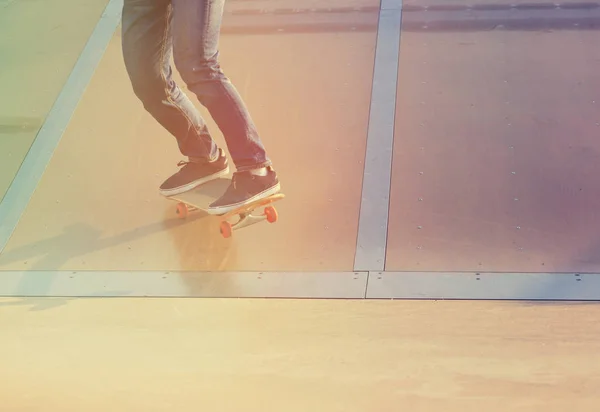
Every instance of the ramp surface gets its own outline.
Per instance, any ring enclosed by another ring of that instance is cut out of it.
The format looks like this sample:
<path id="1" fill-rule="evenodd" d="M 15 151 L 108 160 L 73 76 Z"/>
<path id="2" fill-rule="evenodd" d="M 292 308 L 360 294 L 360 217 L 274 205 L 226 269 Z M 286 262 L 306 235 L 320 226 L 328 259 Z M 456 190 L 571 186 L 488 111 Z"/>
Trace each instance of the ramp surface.
<path id="1" fill-rule="evenodd" d="M 50 1 L 38 0 L 29 1 L 9 0 L 1 0 L 0 5 L 0 88 L 0 201 L 5 194 L 53 104 L 61 90 L 86 42 L 106 5 L 109 0 L 54 0 Z"/>
<path id="2" fill-rule="evenodd" d="M 596 3 L 561 2 L 459 4 L 364 0 L 347 2 L 229 1 L 221 45 L 223 66 L 245 98 L 283 182 L 286 199 L 279 205 L 280 219 L 276 225 L 256 225 L 227 240 L 218 235 L 217 220 L 200 214 L 185 222 L 178 220 L 172 203 L 158 195 L 157 186 L 175 170 L 180 156 L 173 138 L 147 114 L 133 94 L 123 67 L 118 31 L 110 38 L 118 19 L 119 0 L 111 0 L 101 20 L 103 45 L 94 32 L 75 70 L 107 49 L 90 83 L 74 80 L 83 96 L 66 100 L 70 109 L 61 114 L 65 125 L 54 122 L 49 146 L 36 149 L 45 160 L 28 155 L 11 190 L 26 185 L 18 205 L 0 225 L 0 291 L 7 296 L 202 296 L 374 298 L 532 299 L 600 300 L 595 224 L 598 193 L 595 183 L 598 148 L 594 138 L 600 128 L 596 44 L 600 6 Z M 207 112 L 199 106 L 221 147 L 226 146 Z M 5 212 L 10 202 L 3 200 L 0 211 Z"/>
<path id="3" fill-rule="evenodd" d="M 261 14 L 260 26 L 251 14 L 235 13 L 238 1 L 228 11 L 221 47 L 222 66 L 246 101 L 280 177 L 286 198 L 278 207 L 280 219 L 276 225 L 258 225 L 237 233 L 233 241 L 220 238 L 215 219 L 201 217 L 184 222 L 177 220 L 172 203 L 159 196 L 156 190 L 162 181 L 177 170 L 176 164 L 181 158 L 174 139 L 145 112 L 131 90 L 122 61 L 119 33 L 115 34 L 17 228 L 0 258 L 2 270 L 135 271 L 156 270 L 177 271 L 352 271 L 359 209 L 377 23 L 377 1 L 371 0 L 361 4 L 371 6 L 372 11 L 354 13 L 355 24 L 368 22 L 370 29 L 353 32 L 347 13 L 297 13 L 283 22 L 276 11 Z M 201 107 L 219 144 L 224 147 L 224 141 L 205 110 Z M 321 27 L 338 23 L 335 33 L 321 32 Z M 313 21 L 315 14 L 322 17 L 320 22 Z M 275 25 L 284 31 L 270 31 Z"/>
<path id="4" fill-rule="evenodd" d="M 409 2 L 403 15 L 391 196 L 386 271 L 465 272 L 600 272 L 600 247 L 597 228 L 600 223 L 600 189 L 598 185 L 600 142 L 600 52 L 597 46 L 600 9 L 589 4 L 562 1 L 558 6 L 546 3 L 499 2 L 471 5 L 440 2 Z"/>

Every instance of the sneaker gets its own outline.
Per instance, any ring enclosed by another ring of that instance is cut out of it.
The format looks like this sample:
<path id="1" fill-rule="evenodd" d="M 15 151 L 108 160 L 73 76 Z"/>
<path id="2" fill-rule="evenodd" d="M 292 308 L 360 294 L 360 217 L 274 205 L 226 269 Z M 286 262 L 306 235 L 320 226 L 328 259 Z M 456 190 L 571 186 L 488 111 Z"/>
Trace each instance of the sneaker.
<path id="1" fill-rule="evenodd" d="M 198 186 L 226 175 L 229 173 L 229 167 L 227 159 L 222 150 L 220 148 L 218 159 L 212 162 L 205 161 L 199 162 L 188 161 L 186 162 L 182 161 L 178 163 L 180 170 L 169 178 L 160 186 L 159 190 L 160 194 L 167 197 L 176 195 L 193 189 Z"/>
<path id="2" fill-rule="evenodd" d="M 257 176 L 247 172 L 238 172 L 234 173 L 231 183 L 223 196 L 209 205 L 208 213 L 218 215 L 224 214 L 242 206 L 278 193 L 280 190 L 280 184 L 276 174 L 271 167 L 267 167 L 267 176 Z"/>

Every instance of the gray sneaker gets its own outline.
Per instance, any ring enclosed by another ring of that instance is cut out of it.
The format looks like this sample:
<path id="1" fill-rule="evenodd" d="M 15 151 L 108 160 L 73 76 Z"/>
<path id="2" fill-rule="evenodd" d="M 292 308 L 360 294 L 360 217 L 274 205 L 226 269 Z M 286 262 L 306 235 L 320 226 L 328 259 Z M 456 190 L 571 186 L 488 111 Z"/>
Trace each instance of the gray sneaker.
<path id="1" fill-rule="evenodd" d="M 209 206 L 208 213 L 218 215 L 227 213 L 237 208 L 273 195 L 280 192 L 280 183 L 274 170 L 268 166 L 268 171 L 266 176 L 257 176 L 247 172 L 238 172 L 234 173 L 231 184 L 223 195 Z"/>
<path id="2" fill-rule="evenodd" d="M 172 196 L 189 191 L 201 185 L 226 175 L 229 173 L 229 167 L 227 159 L 222 150 L 219 148 L 219 155 L 218 159 L 212 162 L 205 161 L 201 162 L 186 161 L 182 161 L 178 163 L 180 170 L 169 178 L 160 186 L 159 191 L 163 196 Z"/>

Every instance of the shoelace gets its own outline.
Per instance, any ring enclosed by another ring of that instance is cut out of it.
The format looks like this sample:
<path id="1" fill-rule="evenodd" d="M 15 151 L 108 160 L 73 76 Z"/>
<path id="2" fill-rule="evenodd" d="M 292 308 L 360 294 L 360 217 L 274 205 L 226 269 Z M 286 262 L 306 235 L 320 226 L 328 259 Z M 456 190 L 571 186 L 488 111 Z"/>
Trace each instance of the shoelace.
<path id="1" fill-rule="evenodd" d="M 234 190 L 237 190 L 237 184 L 240 179 L 243 181 L 244 179 L 248 179 L 252 180 L 253 176 L 250 174 L 246 172 L 234 172 L 232 178 L 232 186 Z"/>
<path id="2" fill-rule="evenodd" d="M 177 162 L 177 166 L 181 167 L 184 166 L 192 164 L 196 164 L 200 165 L 203 163 L 199 161 L 182 161 L 184 160 Z"/>

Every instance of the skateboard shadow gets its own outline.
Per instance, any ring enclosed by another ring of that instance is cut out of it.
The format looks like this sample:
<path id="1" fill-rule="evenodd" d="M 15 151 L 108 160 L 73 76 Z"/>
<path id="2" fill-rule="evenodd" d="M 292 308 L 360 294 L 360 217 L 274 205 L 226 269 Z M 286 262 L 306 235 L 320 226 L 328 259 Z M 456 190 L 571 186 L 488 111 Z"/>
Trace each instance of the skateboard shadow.
<path id="1" fill-rule="evenodd" d="M 0 264 L 5 265 L 19 262 L 28 263 L 31 259 L 36 261 L 23 273 L 12 295 L 34 298 L 22 299 L 22 303 L 12 301 L 0 305 L 32 305 L 32 299 L 35 299 L 31 310 L 42 310 L 62 306 L 76 297 L 57 297 L 49 300 L 43 296 L 50 296 L 51 287 L 57 276 L 53 271 L 64 270 L 65 265 L 71 260 L 104 249 L 111 249 L 157 233 L 167 231 L 178 253 L 178 267 L 174 269 L 181 273 L 182 283 L 190 287 L 189 294 L 193 296 L 198 294 L 204 285 L 194 282 L 186 282 L 186 274 L 201 271 L 223 271 L 235 264 L 236 255 L 236 244 L 234 239 L 223 239 L 219 232 L 217 219 L 200 211 L 193 212 L 184 221 L 175 216 L 170 201 L 165 209 L 163 220 L 130 230 L 114 236 L 102 237 L 102 231 L 88 224 L 78 223 L 67 226 L 62 234 L 3 252 L 0 256 Z M 85 297 L 125 297 L 133 295 L 131 290 L 102 290 Z M 226 284 L 215 284 L 214 280 L 210 286 L 212 290 L 231 287 Z M 172 269 L 154 267 L 146 269 L 151 271 Z M 89 272 L 104 269 L 89 267 Z M 40 275 L 41 270 L 46 273 Z"/>
<path id="2" fill-rule="evenodd" d="M 187 219 L 180 221 L 179 225 L 168 232 L 179 255 L 180 277 L 182 284 L 186 285 L 191 296 L 199 296 L 206 288 L 218 293 L 227 291 L 236 286 L 227 281 L 228 277 L 212 276 L 204 281 L 211 284 L 198 282 L 197 276 L 192 280 L 192 274 L 200 272 L 223 272 L 237 266 L 237 243 L 234 238 L 226 239 L 220 235 L 218 219 L 199 210 L 190 213 Z M 166 213 L 165 222 L 172 214 L 170 208 Z"/>

